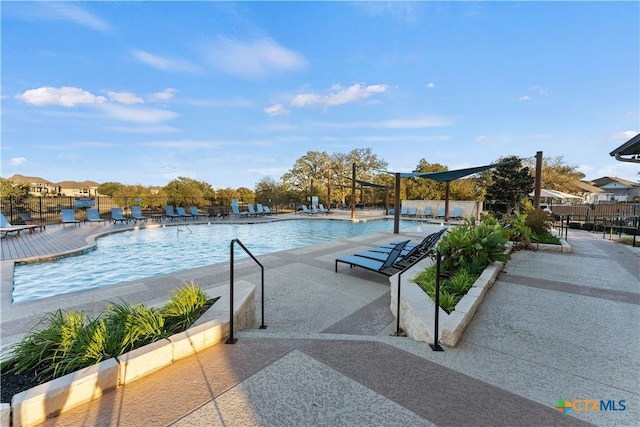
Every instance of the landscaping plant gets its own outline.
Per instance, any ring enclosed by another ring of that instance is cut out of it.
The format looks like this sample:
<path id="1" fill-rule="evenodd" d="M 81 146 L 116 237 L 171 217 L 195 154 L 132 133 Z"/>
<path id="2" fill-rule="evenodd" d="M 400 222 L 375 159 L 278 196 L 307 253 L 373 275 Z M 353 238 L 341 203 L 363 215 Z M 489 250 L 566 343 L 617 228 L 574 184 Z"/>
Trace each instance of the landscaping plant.
<path id="1" fill-rule="evenodd" d="M 189 328 L 193 323 L 212 302 L 197 284 L 193 282 L 177 290 L 169 302 L 160 309 L 149 307 L 144 304 L 132 305 L 127 303 L 109 304 L 105 312 L 93 319 L 81 312 L 66 312 L 59 310 L 45 315 L 37 325 L 25 335 L 21 341 L 7 348 L 0 367 L 3 381 L 8 377 L 4 376 L 26 374 L 31 382 L 42 383 L 122 354 Z"/>
<path id="2" fill-rule="evenodd" d="M 448 313 L 452 312 L 457 304 L 473 285 L 484 269 L 495 261 L 505 261 L 509 259 L 509 255 L 505 253 L 508 243 L 509 232 L 502 227 L 495 219 L 489 217 L 477 226 L 470 220 L 464 225 L 450 230 L 441 240 L 438 245 L 438 250 L 441 256 L 440 283 L 440 293 L 439 297 L 440 307 Z M 431 298 L 435 300 L 436 266 L 432 265 L 420 273 L 414 280 Z"/>

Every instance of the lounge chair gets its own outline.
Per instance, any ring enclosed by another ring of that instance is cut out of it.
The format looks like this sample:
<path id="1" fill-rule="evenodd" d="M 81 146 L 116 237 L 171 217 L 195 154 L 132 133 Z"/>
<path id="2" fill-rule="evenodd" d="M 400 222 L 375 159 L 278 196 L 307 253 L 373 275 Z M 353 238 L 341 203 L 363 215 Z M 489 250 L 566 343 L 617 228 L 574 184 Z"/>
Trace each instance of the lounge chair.
<path id="1" fill-rule="evenodd" d="M 141 221 L 145 221 L 146 223 L 147 217 L 142 214 L 141 207 L 139 206 L 131 206 L 131 219 L 133 219 L 135 223 L 139 220 Z"/>
<path id="2" fill-rule="evenodd" d="M 406 216 L 408 213 L 408 209 L 405 207 L 401 207 L 400 212 L 400 216 Z"/>
<path id="3" fill-rule="evenodd" d="M 248 211 L 248 215 L 251 216 L 257 216 L 257 213 L 252 203 L 247 205 Z"/>
<path id="4" fill-rule="evenodd" d="M 171 220 L 169 221 L 171 221 L 177 218 L 180 218 L 180 214 L 179 216 L 174 210 L 173 206 L 171 205 L 166 205 L 165 210 L 165 216 Z"/>
<path id="5" fill-rule="evenodd" d="M 437 214 L 436 217 L 439 218 L 444 218 L 445 214 L 445 208 L 443 207 L 439 209 Z"/>
<path id="6" fill-rule="evenodd" d="M 453 219 L 457 219 L 461 218 L 461 209 L 460 207 L 456 207 L 455 209 L 454 207 L 452 214 L 450 218 Z"/>
<path id="7" fill-rule="evenodd" d="M 61 222 L 63 226 L 63 228 L 68 224 L 76 224 L 79 226 L 81 225 L 80 221 L 75 218 L 75 213 L 73 209 L 62 209 L 61 212 Z"/>
<path id="8" fill-rule="evenodd" d="M 271 209 L 267 206 L 263 206 L 263 210 L 266 215 L 270 215 L 273 213 L 269 210 Z"/>
<path id="9" fill-rule="evenodd" d="M 417 207 L 412 207 L 408 209 L 408 211 L 407 215 L 410 217 L 416 217 L 417 215 Z"/>
<path id="10" fill-rule="evenodd" d="M 422 216 L 427 218 L 432 216 L 432 207 L 428 206 L 429 207 L 425 207 L 423 214 L 424 215 Z"/>
<path id="11" fill-rule="evenodd" d="M 242 211 L 242 213 L 239 208 L 238 201 L 237 199 L 233 199 L 232 201 L 231 208 L 236 217 L 247 216 L 250 214 L 246 211 Z"/>
<path id="12" fill-rule="evenodd" d="M 24 212 L 19 214 L 20 218 L 24 221 L 26 225 L 36 225 L 41 227 L 41 231 L 45 229 L 46 229 L 46 220 L 42 218 L 38 219 L 33 219 L 31 213 L 25 212 Z"/>
<path id="13" fill-rule="evenodd" d="M 122 212 L 122 208 L 118 207 L 111 209 L 111 222 L 112 220 L 115 225 L 117 222 L 124 223 L 128 223 L 129 219 L 129 218 L 125 217 Z"/>
<path id="14" fill-rule="evenodd" d="M 309 215 L 313 214 L 317 214 L 317 211 L 315 212 L 310 211 L 306 205 L 301 205 L 302 213 Z"/>
<path id="15" fill-rule="evenodd" d="M 20 234 L 20 231 L 27 230 L 32 234 L 34 228 L 42 227 L 39 225 L 12 225 L 6 218 L 3 213 L 0 213 L 0 237 L 3 238 L 11 233 L 15 233 L 16 236 Z"/>
<path id="16" fill-rule="evenodd" d="M 92 223 L 97 222 L 104 222 L 106 226 L 106 223 L 107 220 L 100 217 L 99 210 L 96 208 L 90 208 L 86 210 L 87 218 L 85 221 L 86 222 Z"/>
<path id="17" fill-rule="evenodd" d="M 405 246 L 409 241 L 407 240 L 396 244 L 392 251 L 388 254 L 387 258 L 383 261 L 376 260 L 355 255 L 344 256 L 336 259 L 335 262 L 335 272 L 337 272 L 338 264 L 343 263 L 348 264 L 350 268 L 357 267 L 363 268 L 371 271 L 389 276 L 393 274 L 389 270 L 397 260 Z"/>
<path id="18" fill-rule="evenodd" d="M 265 210 L 264 212 L 263 205 L 261 204 L 256 204 L 256 213 L 259 215 L 265 215 Z"/>
<path id="19" fill-rule="evenodd" d="M 408 260 L 416 256 L 424 256 L 434 247 L 447 229 L 445 227 L 439 231 L 428 235 L 420 242 L 416 244 L 407 243 L 400 255 L 398 260 Z M 399 242 L 394 242 L 390 244 L 373 248 L 367 251 L 359 252 L 353 255 L 365 257 L 378 260 L 384 260 L 393 249 Z"/>
<path id="20" fill-rule="evenodd" d="M 319 204 L 318 207 L 320 213 L 329 214 L 331 213 L 331 211 L 326 209 L 323 204 Z"/>
<path id="21" fill-rule="evenodd" d="M 202 217 L 206 218 L 207 216 L 207 214 L 201 213 L 196 206 L 191 206 L 190 208 L 190 212 L 193 217 L 193 218 L 197 219 L 198 217 Z"/>
<path id="22" fill-rule="evenodd" d="M 389 209 L 389 215 L 395 215 L 395 210 L 396 209 L 393 208 Z"/>
<path id="23" fill-rule="evenodd" d="M 319 210 L 315 205 L 311 205 L 311 213 L 314 214 L 314 215 L 319 213 L 320 212 Z"/>
<path id="24" fill-rule="evenodd" d="M 193 218 L 193 215 L 189 213 L 186 212 L 183 207 L 177 207 L 176 210 L 177 215 L 181 218 L 186 219 Z"/>

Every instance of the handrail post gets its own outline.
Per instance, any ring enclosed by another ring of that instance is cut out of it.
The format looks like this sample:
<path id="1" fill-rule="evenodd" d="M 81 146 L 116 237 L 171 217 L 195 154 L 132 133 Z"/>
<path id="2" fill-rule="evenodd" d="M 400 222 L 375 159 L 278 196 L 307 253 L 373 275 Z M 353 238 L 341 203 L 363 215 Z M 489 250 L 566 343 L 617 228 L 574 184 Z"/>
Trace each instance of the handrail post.
<path id="1" fill-rule="evenodd" d="M 234 338 L 234 245 L 235 239 L 230 242 L 230 318 L 229 322 L 230 328 L 230 333 L 229 337 L 226 342 L 226 344 L 234 344 L 238 340 Z"/>
<path id="2" fill-rule="evenodd" d="M 439 344 L 439 302 L 440 280 L 440 270 L 441 258 L 440 253 L 436 248 L 436 268 L 435 305 L 434 333 L 434 343 L 429 345 L 433 351 L 443 351 L 442 347 Z"/>
<path id="3" fill-rule="evenodd" d="M 260 266 L 261 270 L 261 302 L 262 316 L 260 329 L 266 329 L 267 326 L 264 323 L 264 267 L 246 247 L 242 243 L 237 237 L 230 242 L 230 322 L 229 320 L 230 327 L 230 335 L 225 344 L 233 344 L 238 340 L 234 338 L 234 263 L 234 244 L 237 242 L 244 251 L 252 258 L 254 262 Z"/>

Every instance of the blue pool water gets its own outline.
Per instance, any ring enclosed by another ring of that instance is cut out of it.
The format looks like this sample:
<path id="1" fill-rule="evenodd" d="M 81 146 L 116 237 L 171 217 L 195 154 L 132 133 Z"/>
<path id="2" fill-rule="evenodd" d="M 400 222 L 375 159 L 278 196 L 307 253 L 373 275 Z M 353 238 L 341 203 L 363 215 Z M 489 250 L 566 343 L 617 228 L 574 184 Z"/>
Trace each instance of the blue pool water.
<path id="1" fill-rule="evenodd" d="M 377 220 L 362 222 L 327 220 L 297 220 L 250 224 L 232 224 L 190 225 L 188 230 L 184 227 L 166 227 L 127 231 L 100 237 L 96 249 L 85 254 L 39 263 L 14 266 L 13 302 L 33 300 L 80 290 L 87 289 L 229 261 L 230 241 L 237 238 L 256 256 L 273 252 L 380 231 L 393 231 L 393 220 Z M 427 234 L 439 230 L 439 225 L 404 221 L 400 221 L 400 231 L 423 231 Z M 236 259 L 248 256 L 236 246 Z"/>

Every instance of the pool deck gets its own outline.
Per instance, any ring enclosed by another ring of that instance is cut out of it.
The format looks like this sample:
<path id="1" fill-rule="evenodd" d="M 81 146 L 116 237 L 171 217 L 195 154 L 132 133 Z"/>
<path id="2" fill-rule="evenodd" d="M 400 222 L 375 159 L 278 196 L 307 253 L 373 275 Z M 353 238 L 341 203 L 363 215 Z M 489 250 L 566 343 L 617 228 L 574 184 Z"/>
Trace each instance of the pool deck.
<path id="1" fill-rule="evenodd" d="M 433 353 L 428 344 L 393 335 L 396 321 L 389 309 L 389 279 L 364 270 L 342 266 L 334 273 L 334 259 L 399 237 L 390 233 L 376 233 L 257 257 L 265 267 L 265 329 L 259 329 L 261 313 L 257 303 L 255 328 L 237 332 L 235 345 L 220 344 L 176 362 L 162 370 L 43 423 L 47 426 L 127 426 L 154 425 L 201 426 L 468 425 L 637 425 L 640 414 L 640 248 L 619 245 L 588 232 L 569 230 L 568 237 L 573 253 L 515 251 L 456 347 Z M 19 339 L 43 313 L 59 309 L 100 310 L 107 302 L 121 299 L 154 305 L 163 303 L 173 288 L 193 279 L 205 289 L 228 284 L 229 265 L 219 264 L 97 289 L 17 304 L 7 303 L 7 270 L 14 262 L 2 259 L 2 347 Z M 102 227 L 116 230 L 117 225 L 47 228 L 46 232 L 18 237 L 32 258 L 84 246 L 86 238 Z M 615 401 L 617 411 L 588 411 L 578 405 L 566 415 L 554 409 L 560 397 L 569 402 L 580 399 Z M 248 259 L 236 263 L 235 278 L 257 284 L 256 297 L 259 302 L 260 270 Z M 400 233 L 416 241 L 424 237 L 419 233 Z M 1 246 L 5 257 L 5 238 Z"/>

